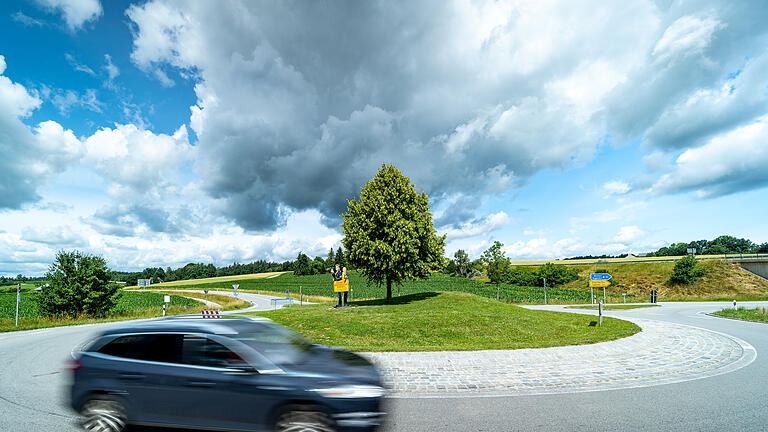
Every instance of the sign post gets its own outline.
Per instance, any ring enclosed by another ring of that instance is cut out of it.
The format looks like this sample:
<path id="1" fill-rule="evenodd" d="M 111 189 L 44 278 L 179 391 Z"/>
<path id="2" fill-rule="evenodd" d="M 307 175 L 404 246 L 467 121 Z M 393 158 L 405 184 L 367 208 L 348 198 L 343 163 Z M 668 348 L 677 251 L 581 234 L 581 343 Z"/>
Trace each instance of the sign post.
<path id="1" fill-rule="evenodd" d="M 164 295 L 163 312 L 163 316 L 166 316 L 166 305 L 170 303 L 170 295 Z"/>
<path id="2" fill-rule="evenodd" d="M 208 289 L 206 289 L 208 288 L 204 289 L 205 300 L 207 301 L 207 299 Z"/>
<path id="3" fill-rule="evenodd" d="M 604 296 L 603 303 L 607 302 L 606 301 L 606 292 L 605 288 L 610 284 L 609 280 L 611 279 L 611 275 L 606 273 L 594 273 L 590 275 L 590 281 L 589 279 L 590 288 L 597 287 L 602 287 L 604 292 Z M 591 288 L 591 293 L 594 298 L 593 291 Z"/>
<path id="4" fill-rule="evenodd" d="M 17 285 L 16 313 L 16 317 L 15 326 L 18 327 L 19 308 L 20 300 L 20 288 L 21 284 L 19 282 Z"/>
<path id="5" fill-rule="evenodd" d="M 544 286 L 544 300 L 545 306 L 547 303 L 547 291 L 546 278 L 543 278 Z"/>
<path id="6" fill-rule="evenodd" d="M 234 284 L 232 285 L 234 290 L 234 295 L 237 300 L 238 296 L 238 291 L 239 284 Z"/>

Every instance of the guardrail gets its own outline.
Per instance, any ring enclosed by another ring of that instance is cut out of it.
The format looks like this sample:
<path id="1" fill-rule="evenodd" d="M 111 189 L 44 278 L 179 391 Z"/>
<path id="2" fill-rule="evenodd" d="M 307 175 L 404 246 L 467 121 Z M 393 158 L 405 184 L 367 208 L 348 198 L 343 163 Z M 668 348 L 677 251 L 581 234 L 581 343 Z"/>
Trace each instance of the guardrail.
<path id="1" fill-rule="evenodd" d="M 269 300 L 272 306 L 273 306 L 276 310 L 277 306 L 286 305 L 292 305 L 295 301 L 291 298 L 274 298 Z"/>

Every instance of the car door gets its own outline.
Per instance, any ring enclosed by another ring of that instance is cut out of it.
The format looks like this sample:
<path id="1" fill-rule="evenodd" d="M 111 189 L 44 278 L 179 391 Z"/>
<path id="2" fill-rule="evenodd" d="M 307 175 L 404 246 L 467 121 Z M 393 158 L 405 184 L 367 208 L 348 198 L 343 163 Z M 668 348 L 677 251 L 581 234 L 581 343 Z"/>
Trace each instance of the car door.
<path id="1" fill-rule="evenodd" d="M 272 386 L 263 386 L 264 378 L 253 369 L 233 347 L 225 345 L 226 341 L 213 335 L 197 334 L 185 334 L 183 338 L 180 364 L 168 376 L 174 395 L 170 404 L 185 421 L 188 427 L 217 428 L 244 430 L 259 430 L 267 414 L 282 396 L 279 388 Z"/>

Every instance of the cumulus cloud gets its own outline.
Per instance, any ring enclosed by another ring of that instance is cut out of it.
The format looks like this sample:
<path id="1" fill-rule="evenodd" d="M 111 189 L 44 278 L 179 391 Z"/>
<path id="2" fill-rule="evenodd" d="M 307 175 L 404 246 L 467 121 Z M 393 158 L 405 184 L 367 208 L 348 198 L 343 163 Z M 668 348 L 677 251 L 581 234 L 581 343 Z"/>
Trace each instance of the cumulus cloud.
<path id="1" fill-rule="evenodd" d="M 632 189 L 627 183 L 620 181 L 616 180 L 612 180 L 603 184 L 603 189 L 607 197 L 614 195 L 620 195 L 628 193 Z"/>
<path id="2" fill-rule="evenodd" d="M 715 137 L 701 147 L 687 150 L 677 158 L 670 172 L 661 176 L 651 188 L 652 193 L 674 193 L 694 191 L 699 198 L 712 198 L 737 192 L 765 187 L 768 183 L 768 173 L 765 168 L 768 163 L 768 114 L 753 123 Z"/>
<path id="3" fill-rule="evenodd" d="M 52 121 L 42 122 L 32 130 L 20 120 L 28 116 L 42 103 L 39 98 L 28 92 L 26 88 L 3 75 L 6 65 L 4 57 L 0 55 L 0 132 L 0 152 L 3 156 L 0 160 L 0 209 L 18 208 L 25 203 L 31 203 L 39 200 L 38 187 L 54 174 L 64 171 L 72 161 L 76 160 L 81 155 L 81 144 L 71 131 Z"/>
<path id="4" fill-rule="evenodd" d="M 471 237 L 482 235 L 486 235 L 491 232 L 514 222 L 514 218 L 509 217 L 505 212 L 501 211 L 490 215 L 482 219 L 463 223 L 457 227 L 448 229 L 444 232 L 449 240 Z"/>
<path id="5" fill-rule="evenodd" d="M 489 2 L 476 5 L 463 2 L 414 4 L 406 9 L 386 3 L 366 2 L 352 5 L 223 3 L 157 1 L 131 6 L 126 13 L 134 23 L 132 62 L 150 74 L 167 77 L 172 70 L 196 80 L 197 103 L 191 107 L 190 123 L 198 137 L 199 158 L 195 168 L 209 196 L 223 201 L 222 212 L 250 230 L 270 229 L 281 224 L 285 210 L 319 209 L 330 226 L 337 226 L 347 198 L 355 195 L 383 162 L 394 163 L 435 199 L 469 195 L 488 196 L 524 185 L 529 177 L 543 169 L 565 169 L 590 160 L 603 137 L 599 98 L 619 83 L 640 52 L 651 44 L 649 32 L 656 24 L 653 6 L 640 2 L 594 14 L 592 8 L 566 4 Z M 582 32 L 553 31 L 578 20 Z M 473 217 L 474 208 L 466 210 L 463 222 Z M 584 103 L 578 87 L 591 96 Z"/>
<path id="6" fill-rule="evenodd" d="M 613 237 L 613 241 L 618 242 L 625 243 L 634 241 L 643 236 L 645 232 L 635 225 L 625 226 L 621 227 L 618 233 Z"/>
<path id="7" fill-rule="evenodd" d="M 78 30 L 87 22 L 96 20 L 101 15 L 103 11 L 99 0 L 36 0 L 38 4 L 51 11 L 61 13 L 64 20 L 69 30 L 74 32 Z"/>

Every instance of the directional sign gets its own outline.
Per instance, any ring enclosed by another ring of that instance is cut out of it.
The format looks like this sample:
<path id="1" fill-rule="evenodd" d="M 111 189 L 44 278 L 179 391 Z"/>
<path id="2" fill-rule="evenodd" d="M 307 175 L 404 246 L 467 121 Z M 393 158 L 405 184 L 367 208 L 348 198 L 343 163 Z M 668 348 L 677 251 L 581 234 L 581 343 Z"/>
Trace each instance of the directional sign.
<path id="1" fill-rule="evenodd" d="M 611 275 L 606 273 L 599 273 L 595 274 L 590 274 L 590 280 L 593 281 L 606 281 L 611 279 Z"/>
<path id="2" fill-rule="evenodd" d="M 166 303 L 170 303 L 170 295 L 165 295 L 164 298 L 164 302 Z"/>
<path id="3" fill-rule="evenodd" d="M 590 287 L 606 287 L 610 285 L 610 282 L 607 280 L 590 280 L 590 284 L 589 282 Z"/>

